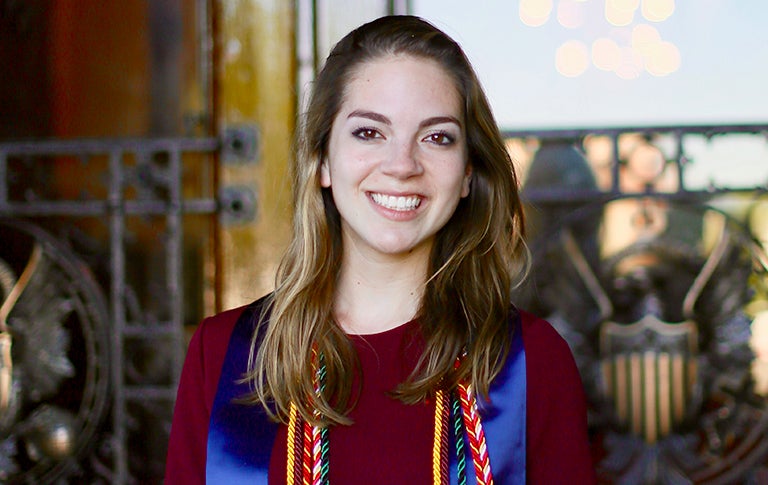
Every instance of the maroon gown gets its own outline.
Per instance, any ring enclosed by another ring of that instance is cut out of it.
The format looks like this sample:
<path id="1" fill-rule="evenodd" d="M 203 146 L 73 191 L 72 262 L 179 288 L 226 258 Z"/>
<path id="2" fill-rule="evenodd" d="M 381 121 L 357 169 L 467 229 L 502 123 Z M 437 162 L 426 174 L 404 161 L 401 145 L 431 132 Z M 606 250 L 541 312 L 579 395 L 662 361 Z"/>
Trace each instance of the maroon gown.
<path id="1" fill-rule="evenodd" d="M 368 483 L 431 483 L 431 455 L 434 402 L 409 407 L 391 398 L 385 393 L 408 376 L 419 355 L 402 347 L 415 323 L 410 322 L 380 334 L 351 337 L 359 356 L 364 383 L 361 395 L 351 416 L 357 425 L 332 428 L 330 434 L 330 484 L 337 485 L 360 483 L 361 477 Z M 592 484 L 596 482 L 588 441 L 585 398 L 579 374 L 568 346 L 549 323 L 520 310 L 526 363 L 526 482 L 532 484 Z M 166 485 L 192 485 L 205 483 L 206 452 L 209 420 L 231 332 L 243 307 L 205 319 L 192 337 L 181 377 L 173 419 L 166 466 Z M 269 473 L 269 484 L 285 483 L 286 445 L 286 426 L 281 425 L 273 447 Z"/>

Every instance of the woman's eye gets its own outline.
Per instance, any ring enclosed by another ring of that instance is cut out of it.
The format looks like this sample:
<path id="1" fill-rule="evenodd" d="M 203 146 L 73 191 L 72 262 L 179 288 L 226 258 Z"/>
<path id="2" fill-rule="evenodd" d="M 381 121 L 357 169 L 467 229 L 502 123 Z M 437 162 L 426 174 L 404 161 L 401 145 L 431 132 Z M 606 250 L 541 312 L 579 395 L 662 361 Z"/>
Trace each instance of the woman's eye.
<path id="1" fill-rule="evenodd" d="M 358 128 L 352 132 L 353 136 L 360 139 L 367 140 L 371 139 L 380 138 L 381 136 L 378 131 L 372 128 Z"/>
<path id="2" fill-rule="evenodd" d="M 425 141 L 439 145 L 451 145 L 454 141 L 454 137 L 444 132 L 439 132 L 430 134 L 426 137 Z"/>

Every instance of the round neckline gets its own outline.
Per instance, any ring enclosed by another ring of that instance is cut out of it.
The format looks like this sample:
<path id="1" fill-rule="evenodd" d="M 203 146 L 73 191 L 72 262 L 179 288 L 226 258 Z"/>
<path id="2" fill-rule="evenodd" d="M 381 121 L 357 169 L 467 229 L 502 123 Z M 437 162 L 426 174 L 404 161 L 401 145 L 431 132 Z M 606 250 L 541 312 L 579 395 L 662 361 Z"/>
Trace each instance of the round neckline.
<path id="1" fill-rule="evenodd" d="M 361 339 L 382 338 L 404 332 L 412 327 L 417 324 L 417 318 L 412 319 L 389 329 L 378 332 L 370 333 L 346 333 L 350 338 Z"/>

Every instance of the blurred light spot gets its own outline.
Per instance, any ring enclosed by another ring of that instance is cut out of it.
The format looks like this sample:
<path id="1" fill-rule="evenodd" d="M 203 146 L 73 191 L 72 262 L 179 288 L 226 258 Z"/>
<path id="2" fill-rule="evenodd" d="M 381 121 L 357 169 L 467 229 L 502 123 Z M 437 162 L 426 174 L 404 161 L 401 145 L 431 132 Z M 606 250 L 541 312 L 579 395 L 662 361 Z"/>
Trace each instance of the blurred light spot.
<path id="1" fill-rule="evenodd" d="M 650 144 L 641 144 L 634 149 L 629 156 L 626 165 L 628 169 L 632 172 L 634 177 L 638 178 L 644 184 L 649 184 L 658 179 L 664 170 L 666 162 L 662 153 L 658 148 Z"/>
<path id="2" fill-rule="evenodd" d="M 630 47 L 624 47 L 620 49 L 620 61 L 615 70 L 614 71 L 617 76 L 623 79 L 629 80 L 638 78 L 643 69 L 643 60 L 639 53 Z"/>
<path id="3" fill-rule="evenodd" d="M 655 45 L 645 60 L 646 68 L 649 73 L 655 76 L 666 76 L 678 70 L 681 63 L 681 58 L 679 50 L 676 45 L 665 41 Z"/>
<path id="4" fill-rule="evenodd" d="M 613 177 L 612 171 L 613 149 L 613 142 L 611 138 L 603 135 L 587 135 L 584 140 L 583 144 L 586 156 L 594 172 L 598 188 L 602 190 L 607 190 L 611 188 Z"/>
<path id="5" fill-rule="evenodd" d="M 242 51 L 242 46 L 241 42 L 237 39 L 231 39 L 225 44 L 224 53 L 223 57 L 225 62 L 232 62 L 236 61 L 239 57 Z"/>
<path id="6" fill-rule="evenodd" d="M 639 52 L 644 58 L 650 55 L 652 50 L 656 48 L 661 41 L 661 37 L 656 28 L 647 24 L 639 24 L 633 28 L 632 32 L 631 41 L 632 48 Z"/>
<path id="7" fill-rule="evenodd" d="M 577 0 L 561 0 L 558 5 L 557 12 L 557 17 L 558 21 L 563 27 L 568 28 L 575 29 L 583 26 L 584 20 L 584 16 L 583 5 L 578 3 Z"/>
<path id="8" fill-rule="evenodd" d="M 675 9 L 675 0 L 643 0 L 641 10 L 643 17 L 652 22 L 660 22 L 665 20 L 673 14 Z"/>
<path id="9" fill-rule="evenodd" d="M 532 27 L 537 27 L 542 25 L 547 22 L 552 11 L 552 0 L 521 0 L 519 6 L 519 16 L 521 21 L 526 25 Z"/>
<path id="10" fill-rule="evenodd" d="M 594 41 L 592 45 L 592 62 L 597 68 L 606 71 L 614 71 L 620 62 L 621 54 L 618 44 L 612 39 L 603 37 Z"/>
<path id="11" fill-rule="evenodd" d="M 613 151 L 613 141 L 611 137 L 604 135 L 599 135 L 591 134 L 586 136 L 583 142 L 587 158 L 593 166 L 606 166 L 610 167 L 614 156 Z"/>
<path id="12" fill-rule="evenodd" d="M 612 7 L 618 10 L 635 12 L 634 11 L 638 8 L 640 4 L 640 0 L 606 0 L 606 3 L 611 3 Z"/>
<path id="13" fill-rule="evenodd" d="M 621 27 L 632 23 L 637 5 L 632 9 L 632 4 L 636 4 L 637 0 L 606 0 L 605 5 L 605 17 L 607 22 L 612 25 Z"/>
<path id="14" fill-rule="evenodd" d="M 587 48 L 582 42 L 575 40 L 569 40 L 561 45 L 556 52 L 556 69 L 562 75 L 568 77 L 576 77 L 582 74 L 587 68 L 589 64 L 589 53 Z"/>

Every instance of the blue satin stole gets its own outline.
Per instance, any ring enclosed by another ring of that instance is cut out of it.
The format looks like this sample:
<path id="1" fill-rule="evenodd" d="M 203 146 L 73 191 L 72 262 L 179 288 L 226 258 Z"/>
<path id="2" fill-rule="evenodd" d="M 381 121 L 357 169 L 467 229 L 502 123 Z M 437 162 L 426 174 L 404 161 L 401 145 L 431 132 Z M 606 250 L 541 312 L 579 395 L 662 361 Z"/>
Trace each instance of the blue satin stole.
<path id="1" fill-rule="evenodd" d="M 258 305 L 251 305 L 240 317 L 233 331 L 226 355 L 210 420 L 207 451 L 206 480 L 208 484 L 223 485 L 267 485 L 270 457 L 278 427 L 259 406 L 241 404 L 235 400 L 249 392 L 247 384 L 239 382 L 246 371 L 251 338 L 258 319 Z M 526 383 L 525 358 L 519 316 L 515 315 L 516 324 L 509 356 L 502 371 L 493 382 L 489 401 L 478 400 L 495 484 L 525 485 L 526 423 Z M 455 443 L 452 438 L 449 450 L 451 484 L 458 484 Z M 465 436 L 467 485 L 476 484 L 472 459 L 468 443 Z"/>

